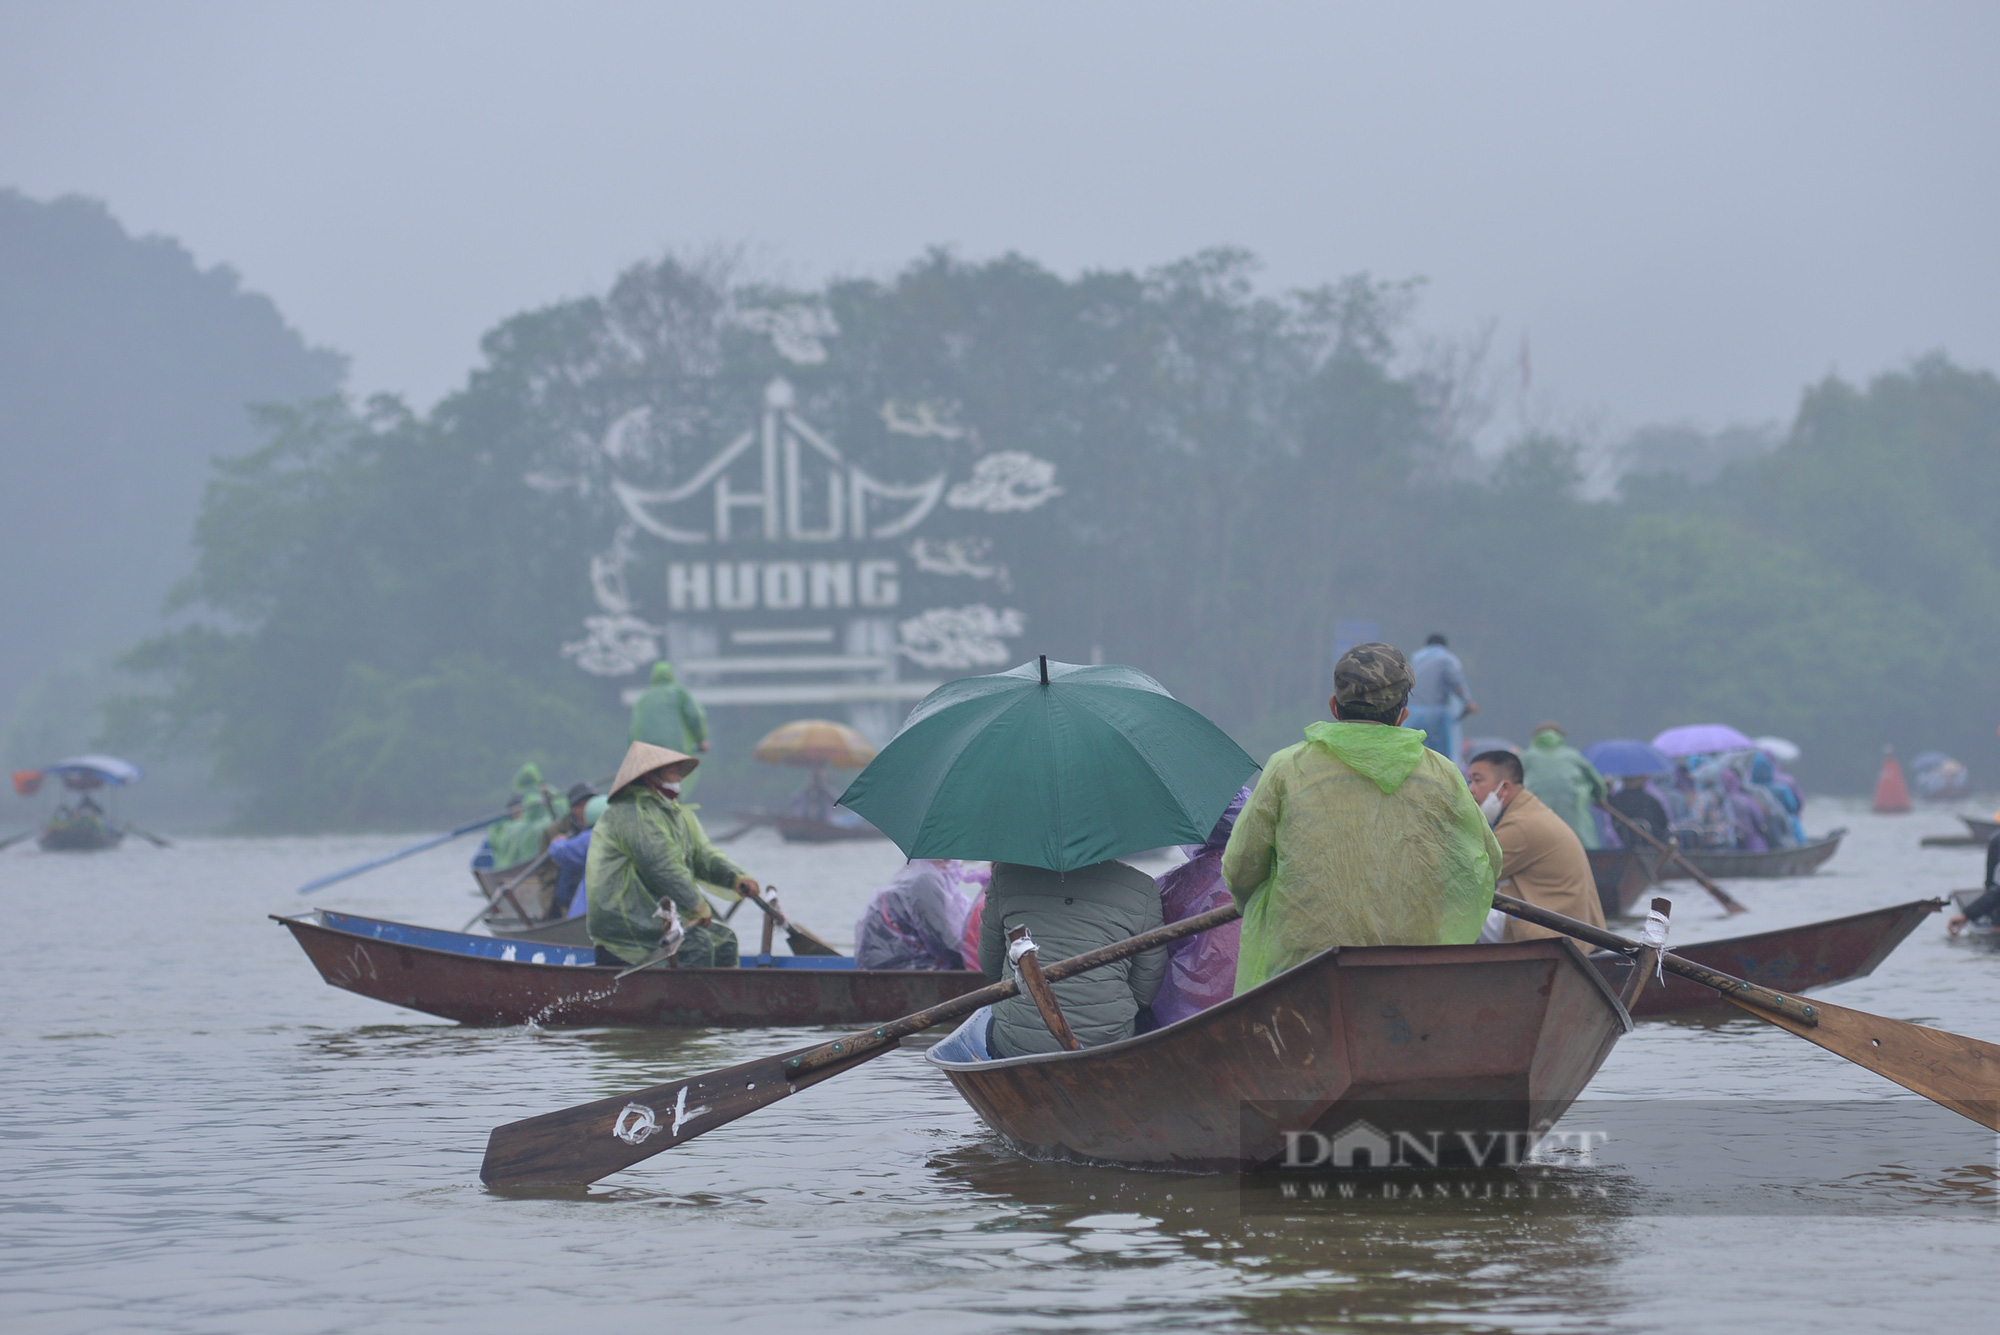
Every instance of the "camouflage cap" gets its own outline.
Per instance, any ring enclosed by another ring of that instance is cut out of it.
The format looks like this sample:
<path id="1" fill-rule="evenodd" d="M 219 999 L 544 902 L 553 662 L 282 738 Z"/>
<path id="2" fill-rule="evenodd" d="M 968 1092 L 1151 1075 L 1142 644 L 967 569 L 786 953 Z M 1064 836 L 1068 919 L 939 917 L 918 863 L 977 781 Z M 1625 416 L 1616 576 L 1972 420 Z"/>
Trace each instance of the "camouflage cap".
<path id="1" fill-rule="evenodd" d="M 1413 672 L 1403 654 L 1392 645 L 1372 642 L 1354 646 L 1341 656 L 1334 668 L 1335 700 L 1344 709 L 1353 709 L 1372 714 L 1380 714 L 1399 708 L 1406 702 L 1414 684 Z"/>

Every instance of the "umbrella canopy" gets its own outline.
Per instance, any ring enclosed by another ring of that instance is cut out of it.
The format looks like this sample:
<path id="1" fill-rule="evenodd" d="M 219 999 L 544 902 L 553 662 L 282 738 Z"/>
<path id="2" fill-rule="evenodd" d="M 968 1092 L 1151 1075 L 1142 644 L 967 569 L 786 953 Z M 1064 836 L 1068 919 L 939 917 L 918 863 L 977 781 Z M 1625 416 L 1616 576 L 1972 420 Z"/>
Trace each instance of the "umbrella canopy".
<path id="1" fill-rule="evenodd" d="M 1659 749 L 1645 742 L 1629 739 L 1612 739 L 1596 743 L 1584 749 L 1583 754 L 1601 774 L 1618 777 L 1662 775 L 1672 772 L 1672 760 Z"/>
<path id="2" fill-rule="evenodd" d="M 1732 727 L 1720 724 L 1698 724 L 1669 729 L 1653 738 L 1652 745 L 1670 757 L 1677 757 L 1749 748 L 1753 745 L 1751 739 Z"/>
<path id="3" fill-rule="evenodd" d="M 1781 737 L 1771 736 L 1762 736 L 1755 739 L 1752 744 L 1758 749 L 1763 751 L 1782 764 L 1787 764 L 1798 759 L 1801 754 L 1801 748 L 1795 743 Z"/>
<path id="4" fill-rule="evenodd" d="M 1002 673 L 950 682 L 923 699 L 900 732 L 839 799 L 890 837 L 910 857 L 951 857 L 1009 862 L 1065 871 L 1146 849 L 1204 841 L 1233 796 L 1259 767 L 1226 733 L 1141 671 L 1117 665 L 1071 665 L 1043 660 Z"/>
<path id="5" fill-rule="evenodd" d="M 833 721 L 818 719 L 804 719 L 786 723 L 767 734 L 753 750 L 753 758 L 761 762 L 808 767 L 830 766 L 835 768 L 862 769 L 876 757 L 876 750 L 854 729 Z"/>

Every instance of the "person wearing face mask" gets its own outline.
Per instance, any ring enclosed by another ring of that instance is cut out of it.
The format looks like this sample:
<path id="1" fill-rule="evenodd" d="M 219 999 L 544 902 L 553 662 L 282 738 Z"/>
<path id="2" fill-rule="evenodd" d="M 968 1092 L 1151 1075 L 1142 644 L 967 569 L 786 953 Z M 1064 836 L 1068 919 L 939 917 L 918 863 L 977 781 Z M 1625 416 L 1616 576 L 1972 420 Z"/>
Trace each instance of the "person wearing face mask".
<path id="1" fill-rule="evenodd" d="M 1371 642 L 1348 650 L 1334 667 L 1333 720 L 1309 724 L 1302 742 L 1273 754 L 1242 810 L 1222 854 L 1221 871 L 1232 897 L 1244 907 L 1234 990 L 1239 994 L 1333 946 L 1467 944 L 1475 940 L 1488 911 L 1501 851 L 1456 765 L 1426 745 L 1424 733 L 1402 727 L 1415 677 L 1400 650 Z"/>
<path id="2" fill-rule="evenodd" d="M 1521 759 L 1511 752 L 1494 750 L 1478 754 L 1468 765 L 1467 788 L 1491 823 L 1502 855 L 1499 891 L 1601 928 L 1605 921 L 1587 854 L 1577 834 L 1563 818 L 1524 787 Z M 1491 920 L 1481 938 L 1516 941 L 1561 935 L 1551 930 L 1508 917 L 1503 928 Z"/>
<path id="3" fill-rule="evenodd" d="M 611 786 L 608 803 L 594 826 L 586 863 L 587 925 L 600 964 L 638 965 L 661 948 L 671 907 L 685 931 L 677 956 L 682 967 L 734 968 L 738 964 L 739 945 L 732 928 L 718 921 L 696 881 L 731 887 L 752 897 L 761 893 L 761 884 L 712 845 L 691 809 L 680 801 L 683 780 L 700 762 L 694 757 L 643 742 L 633 742 Z"/>

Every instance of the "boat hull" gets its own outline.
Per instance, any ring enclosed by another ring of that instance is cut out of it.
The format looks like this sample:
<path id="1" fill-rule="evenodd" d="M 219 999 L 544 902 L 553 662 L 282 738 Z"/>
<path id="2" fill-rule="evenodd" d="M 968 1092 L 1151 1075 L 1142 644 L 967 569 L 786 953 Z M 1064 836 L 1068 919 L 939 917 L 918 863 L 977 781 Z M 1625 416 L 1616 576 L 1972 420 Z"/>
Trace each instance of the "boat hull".
<path id="1" fill-rule="evenodd" d="M 1032 1157 L 1198 1171 L 1254 1170 L 1279 1160 L 1288 1130 L 1334 1133 L 1358 1119 L 1384 1119 L 1384 1109 L 1419 1109 L 1423 1126 L 1448 1132 L 1531 1131 L 1551 1125 L 1579 1094 L 1631 1022 L 1602 978 L 1568 941 L 1544 940 L 1496 945 L 1356 948 L 1331 950 L 1259 987 L 1166 1028 L 1099 1048 L 983 1062 L 934 1061 L 983 1120 L 1016 1150 Z"/>
<path id="2" fill-rule="evenodd" d="M 1990 841 L 1996 834 L 2000 834 L 2000 821 L 1960 815 L 1959 819 L 1966 825 L 1970 839 L 1982 845 Z"/>
<path id="3" fill-rule="evenodd" d="M 108 825 L 46 826 L 37 839 L 38 848 L 48 851 L 95 851 L 118 847 L 125 835 L 124 828 Z"/>
<path id="4" fill-rule="evenodd" d="M 1673 952 L 1693 962 L 1781 991 L 1795 994 L 1867 976 L 1930 915 L 1938 911 L 1944 901 L 1931 898 L 1795 927 L 1683 946 L 1669 945 Z M 1714 1010 L 1735 1011 L 1712 990 L 1670 973 L 1660 982 L 1651 983 L 1629 1006 L 1634 1020 Z M 1591 957 L 1610 985 L 1621 990 L 1632 966 L 1626 957 L 1601 953 Z"/>
<path id="5" fill-rule="evenodd" d="M 618 980 L 618 969 L 594 965 L 594 950 L 508 941 L 324 912 L 313 916 L 272 916 L 292 933 L 327 983 L 371 998 L 472 1026 L 541 1025 L 545 1027 L 743 1027 L 865 1024 L 922 1010 L 986 985 L 976 972 L 871 971 L 852 968 L 851 961 L 808 962 L 780 956 L 767 967 L 724 969 L 649 969 Z M 452 950 L 415 943 L 427 940 L 447 941 Z"/>
<path id="6" fill-rule="evenodd" d="M 1710 878 L 1776 878 L 1810 875 L 1835 854 L 1846 831 L 1842 828 L 1803 845 L 1762 851 L 1744 851 L 1705 849 L 1682 849 L 1682 856 Z M 1688 871 L 1670 859 L 1657 873 L 1662 880 L 1688 878 Z"/>
<path id="7" fill-rule="evenodd" d="M 1661 855 L 1651 848 L 1612 848 L 1587 851 L 1604 915 L 1608 918 L 1631 915 L 1638 900 L 1657 882 L 1656 868 Z"/>

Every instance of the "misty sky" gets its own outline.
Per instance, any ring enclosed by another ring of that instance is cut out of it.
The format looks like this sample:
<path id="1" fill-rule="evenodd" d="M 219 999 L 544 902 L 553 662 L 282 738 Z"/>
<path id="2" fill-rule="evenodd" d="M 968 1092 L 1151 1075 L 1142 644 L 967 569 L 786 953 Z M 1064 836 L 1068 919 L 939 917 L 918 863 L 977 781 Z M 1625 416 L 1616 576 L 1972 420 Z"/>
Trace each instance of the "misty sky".
<path id="1" fill-rule="evenodd" d="M 932 243 L 977 259 L 1015 249 L 1061 270 L 1149 265 L 1221 243 L 1258 251 L 1274 288 L 1356 272 L 1429 278 L 1421 325 L 1444 335 L 1498 321 L 1494 361 L 1512 379 L 1523 331 L 1531 337 L 1534 416 L 1610 429 L 1684 416 L 1709 424 L 1788 417 L 1801 385 L 1832 370 L 1861 377 L 1934 347 L 1979 366 L 2000 367 L 2000 78 L 2000 4 L 1439 5 L 899 4 L 123 4 L 0 2 L 0 181 L 42 198 L 73 191 L 101 197 L 133 231 L 168 233 L 268 294 L 311 340 L 353 354 L 355 389 L 400 391 L 425 406 L 464 378 L 482 331 L 517 309 L 602 289 L 621 267 L 668 249 L 744 244 L 754 272 L 805 283 L 833 274 L 887 275 Z"/>

